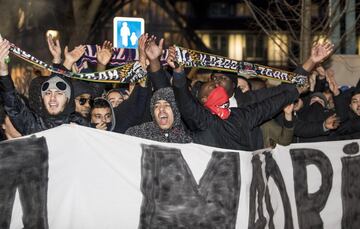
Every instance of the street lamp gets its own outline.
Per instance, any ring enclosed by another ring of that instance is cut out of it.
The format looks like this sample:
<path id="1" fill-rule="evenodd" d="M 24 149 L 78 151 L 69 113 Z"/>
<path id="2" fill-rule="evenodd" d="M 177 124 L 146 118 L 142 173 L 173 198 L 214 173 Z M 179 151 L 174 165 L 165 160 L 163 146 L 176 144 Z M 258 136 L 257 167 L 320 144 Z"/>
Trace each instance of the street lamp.
<path id="1" fill-rule="evenodd" d="M 47 38 L 50 34 L 51 35 L 53 40 L 57 40 L 60 38 L 60 34 L 59 31 L 55 30 L 49 30 L 46 32 L 46 36 Z"/>

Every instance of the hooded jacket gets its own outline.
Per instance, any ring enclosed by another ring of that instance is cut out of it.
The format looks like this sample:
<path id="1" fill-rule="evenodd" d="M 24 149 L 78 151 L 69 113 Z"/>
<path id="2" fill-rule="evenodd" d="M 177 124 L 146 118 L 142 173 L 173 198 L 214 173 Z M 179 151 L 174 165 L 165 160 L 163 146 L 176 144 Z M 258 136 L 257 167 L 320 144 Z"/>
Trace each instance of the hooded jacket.
<path id="1" fill-rule="evenodd" d="M 155 92 L 151 99 L 150 110 L 153 121 L 151 122 L 144 123 L 140 125 L 129 128 L 126 132 L 126 134 L 134 136 L 148 139 L 162 142 L 183 143 L 188 143 L 192 141 L 191 137 L 187 134 L 183 125 L 181 119 L 180 113 L 177 107 L 173 91 L 170 87 L 160 89 Z M 155 104 L 158 100 L 163 100 L 167 101 L 170 105 L 174 116 L 174 121 L 172 126 L 170 129 L 164 130 L 160 128 L 156 121 L 154 112 Z"/>
<path id="2" fill-rule="evenodd" d="M 47 80 L 51 78 L 56 76 L 60 77 L 64 80 L 70 85 L 71 95 L 69 100 L 65 107 L 64 111 L 59 114 L 54 116 L 47 113 L 43 103 L 41 103 L 42 108 L 37 111 L 41 113 L 33 112 L 27 105 L 25 105 L 22 101 L 17 94 L 13 83 L 10 76 L 4 76 L 0 77 L 0 93 L 4 101 L 4 107 L 14 126 L 22 135 L 26 135 L 35 133 L 52 128 L 59 126 L 63 124 L 74 123 L 81 125 L 88 126 L 88 122 L 82 117 L 79 114 L 75 113 L 75 104 L 73 94 L 73 90 L 71 82 L 67 79 L 59 75 L 54 75 L 50 76 Z"/>
<path id="3" fill-rule="evenodd" d="M 245 150 L 256 150 L 264 146 L 258 146 L 256 142 L 253 142 L 250 133 L 252 130 L 279 113 L 284 106 L 295 101 L 299 94 L 295 87 L 291 85 L 281 89 L 279 93 L 258 103 L 241 108 L 231 108 L 231 113 L 228 119 L 224 120 L 212 114 L 192 97 L 186 85 L 186 78 L 184 73 L 174 73 L 173 83 L 174 85 L 174 92 L 177 103 L 182 116 L 190 128 L 193 132 L 193 136 L 194 142 L 201 144 L 228 149 Z"/>
<path id="4" fill-rule="evenodd" d="M 111 122 L 109 126 L 108 127 L 107 131 L 113 131 L 116 125 L 116 120 L 114 110 L 110 102 L 106 99 L 101 97 L 98 97 L 94 99 L 94 104 L 98 103 L 96 102 L 101 100 L 105 102 L 109 105 L 109 106 L 111 113 Z M 92 123 L 91 126 L 93 125 Z"/>

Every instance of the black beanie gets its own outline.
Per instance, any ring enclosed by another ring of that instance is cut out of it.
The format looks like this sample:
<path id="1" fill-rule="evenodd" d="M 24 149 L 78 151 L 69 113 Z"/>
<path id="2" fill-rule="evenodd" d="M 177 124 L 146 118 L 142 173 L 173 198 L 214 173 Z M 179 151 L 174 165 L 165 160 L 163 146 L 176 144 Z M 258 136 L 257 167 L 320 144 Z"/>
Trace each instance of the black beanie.
<path id="1" fill-rule="evenodd" d="M 93 98 L 94 96 L 94 90 L 92 86 L 86 82 L 79 80 L 75 80 L 71 83 L 73 84 L 74 94 L 74 98 L 75 98 L 80 95 L 85 94 L 90 94 Z"/>

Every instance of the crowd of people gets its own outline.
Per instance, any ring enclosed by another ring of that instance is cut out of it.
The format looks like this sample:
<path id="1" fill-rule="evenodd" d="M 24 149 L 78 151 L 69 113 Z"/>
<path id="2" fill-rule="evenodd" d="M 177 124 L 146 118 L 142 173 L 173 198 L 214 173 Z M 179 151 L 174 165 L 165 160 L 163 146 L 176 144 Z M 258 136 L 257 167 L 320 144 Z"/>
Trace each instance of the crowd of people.
<path id="1" fill-rule="evenodd" d="M 164 40 L 145 34 L 139 38 L 139 61 L 143 69 L 147 71 L 147 80 L 132 84 L 126 88 L 115 85 L 107 89 L 104 84 L 71 79 L 54 73 L 47 77 L 39 76 L 31 81 L 28 97 L 19 93 L 14 86 L 6 59 L 9 54 L 10 43 L 5 40 L 0 40 L 0 140 L 11 139 L 35 133 L 62 125 L 72 123 L 97 129 L 125 134 L 162 142 L 183 143 L 192 142 L 222 148 L 251 151 L 268 147 L 273 147 L 277 144 L 286 145 L 295 142 L 329 141 L 360 138 L 360 83 L 353 87 L 339 87 L 333 70 L 324 68 L 321 63 L 331 56 L 333 45 L 329 43 L 317 44 L 312 47 L 310 58 L 296 68 L 295 73 L 308 75 L 309 85 L 302 87 L 284 83 L 278 86 L 271 87 L 263 80 L 242 77 L 235 74 L 218 71 L 209 72 L 209 77 L 203 82 L 191 80 L 182 66 L 176 63 L 176 49 L 172 46 L 168 47 L 167 65 L 163 66 L 160 61 L 163 50 Z M 83 55 L 86 47 L 81 44 L 70 51 L 66 46 L 64 50 L 64 61 L 62 61 L 62 49 L 59 41 L 48 37 L 48 47 L 53 58 L 52 64 L 58 68 L 77 72 L 76 63 Z M 98 71 L 106 70 L 113 51 L 111 42 L 105 41 L 102 46 L 97 46 L 97 66 L 89 66 L 80 71 L 88 71 L 92 68 Z"/>

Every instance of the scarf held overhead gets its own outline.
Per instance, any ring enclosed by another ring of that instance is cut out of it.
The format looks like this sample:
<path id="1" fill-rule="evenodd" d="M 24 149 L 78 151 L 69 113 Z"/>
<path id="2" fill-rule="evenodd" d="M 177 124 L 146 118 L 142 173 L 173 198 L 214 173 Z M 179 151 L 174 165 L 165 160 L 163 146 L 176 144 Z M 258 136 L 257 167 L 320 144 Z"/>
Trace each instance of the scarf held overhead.
<path id="1" fill-rule="evenodd" d="M 104 71 L 100 72 L 86 73 L 73 73 L 73 72 L 57 68 L 54 67 L 40 60 L 17 47 L 13 44 L 11 44 L 10 53 L 32 64 L 47 70 L 51 72 L 63 75 L 67 77 L 76 79 L 96 82 L 113 83 L 125 83 L 136 82 L 142 79 L 146 76 L 146 72 L 141 66 L 139 62 L 130 62 L 118 67 Z"/>
<path id="2" fill-rule="evenodd" d="M 242 76 L 249 77 L 256 77 L 281 81 L 287 83 L 292 83 L 301 86 L 309 84 L 306 76 L 271 67 L 243 61 L 234 60 L 229 58 L 211 54 L 176 46 L 176 59 L 177 63 L 182 65 L 186 68 L 199 68 L 232 72 L 234 72 Z M 137 50 L 113 48 L 113 54 L 109 64 L 111 66 L 120 66 L 130 61 L 134 61 L 139 59 Z M 77 62 L 77 66 L 80 70 L 83 66 L 83 62 L 87 61 L 93 64 L 97 64 L 96 55 L 96 45 L 87 45 L 84 56 Z M 166 59 L 168 55 L 168 50 L 164 50 L 160 60 L 162 65 L 166 65 Z"/>
<path id="3" fill-rule="evenodd" d="M 258 64 L 235 60 L 220 56 L 176 46 L 176 62 L 188 68 L 203 68 L 213 70 L 217 70 L 235 72 L 240 75 L 245 76 L 264 78 L 295 84 L 299 86 L 303 86 L 308 84 L 307 76 L 301 75 L 295 73 Z M 13 44 L 11 44 L 10 52 L 16 56 L 30 63 L 55 73 L 61 74 L 67 77 L 90 81 L 110 83 L 126 83 L 138 81 L 145 77 L 146 71 L 142 69 L 138 61 L 138 55 L 136 51 L 127 49 L 114 49 L 113 55 L 108 66 L 117 66 L 115 68 L 100 72 L 86 73 L 75 73 L 57 68 L 47 64 L 17 47 Z M 77 67 L 82 68 L 85 61 L 88 61 L 93 64 L 97 63 L 96 56 L 96 49 L 94 45 L 87 45 L 85 53 L 81 59 L 76 63 Z M 166 49 L 161 57 L 161 63 L 165 66 L 168 52 Z"/>

